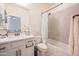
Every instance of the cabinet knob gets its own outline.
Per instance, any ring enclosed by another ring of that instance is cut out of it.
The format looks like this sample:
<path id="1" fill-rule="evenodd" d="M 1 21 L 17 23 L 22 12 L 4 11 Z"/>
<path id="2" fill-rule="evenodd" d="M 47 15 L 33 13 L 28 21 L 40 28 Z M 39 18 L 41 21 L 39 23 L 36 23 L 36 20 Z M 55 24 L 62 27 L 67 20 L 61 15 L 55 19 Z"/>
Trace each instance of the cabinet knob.
<path id="1" fill-rule="evenodd" d="M 21 56 L 21 48 L 19 51 L 19 56 Z"/>
<path id="2" fill-rule="evenodd" d="M 18 51 L 16 51 L 16 56 L 18 56 Z"/>
<path id="3" fill-rule="evenodd" d="M 5 47 L 1 48 L 0 49 L 1 50 L 3 50 L 7 48 Z"/>

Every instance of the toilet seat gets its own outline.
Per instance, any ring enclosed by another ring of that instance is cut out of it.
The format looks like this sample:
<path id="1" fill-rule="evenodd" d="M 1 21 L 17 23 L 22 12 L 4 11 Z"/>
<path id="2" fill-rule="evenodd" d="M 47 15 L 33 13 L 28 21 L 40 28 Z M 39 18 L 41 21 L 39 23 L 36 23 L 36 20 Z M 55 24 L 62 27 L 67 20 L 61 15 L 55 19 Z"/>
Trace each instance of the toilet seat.
<path id="1" fill-rule="evenodd" d="M 42 52 L 46 52 L 47 51 L 47 47 L 45 43 L 41 43 L 37 45 L 38 50 L 40 50 Z"/>

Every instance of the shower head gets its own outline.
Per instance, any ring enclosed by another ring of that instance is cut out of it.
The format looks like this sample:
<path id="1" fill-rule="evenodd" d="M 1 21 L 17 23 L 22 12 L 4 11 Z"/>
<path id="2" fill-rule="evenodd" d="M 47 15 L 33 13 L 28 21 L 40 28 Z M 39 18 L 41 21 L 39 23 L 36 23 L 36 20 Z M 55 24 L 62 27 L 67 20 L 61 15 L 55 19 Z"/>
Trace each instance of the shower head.
<path id="1" fill-rule="evenodd" d="M 79 16 L 79 14 L 77 14 L 73 16 L 73 20 L 76 16 Z"/>
<path id="2" fill-rule="evenodd" d="M 50 13 L 47 15 L 50 16 L 52 14 Z"/>

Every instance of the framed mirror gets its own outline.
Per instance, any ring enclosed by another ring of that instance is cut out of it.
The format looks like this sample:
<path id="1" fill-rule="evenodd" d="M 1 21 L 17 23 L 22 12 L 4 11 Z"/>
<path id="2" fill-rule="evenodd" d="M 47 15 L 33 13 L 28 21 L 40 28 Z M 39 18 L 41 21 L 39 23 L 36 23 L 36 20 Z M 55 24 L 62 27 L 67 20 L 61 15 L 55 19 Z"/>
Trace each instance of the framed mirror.
<path id="1" fill-rule="evenodd" d="M 2 18 L 2 14 L 0 14 L 0 26 L 1 26 L 3 21 Z"/>
<path id="2" fill-rule="evenodd" d="M 7 18 L 8 22 L 7 21 L 8 24 L 8 31 L 11 32 L 21 32 L 21 18 L 17 16 L 8 16 L 8 20 Z"/>

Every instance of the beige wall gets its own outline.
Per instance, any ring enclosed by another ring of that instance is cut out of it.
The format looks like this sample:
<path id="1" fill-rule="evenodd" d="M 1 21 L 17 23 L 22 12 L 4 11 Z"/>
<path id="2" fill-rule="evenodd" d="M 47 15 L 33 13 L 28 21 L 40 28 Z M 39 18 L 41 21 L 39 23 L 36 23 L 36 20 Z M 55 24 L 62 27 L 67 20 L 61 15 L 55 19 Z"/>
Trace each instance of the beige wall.
<path id="1" fill-rule="evenodd" d="M 1 2 L 0 4 L 0 12 L 2 15 L 3 8 L 3 4 Z"/>
<path id="2" fill-rule="evenodd" d="M 7 12 L 7 16 L 8 15 L 18 16 L 21 17 L 21 27 L 22 31 L 26 31 L 25 30 L 27 31 L 29 26 L 29 10 L 19 6 L 15 4 L 5 4 L 5 8 Z M 25 26 L 25 27 L 24 28 L 24 26 Z"/>
<path id="3" fill-rule="evenodd" d="M 51 14 L 49 17 L 49 38 L 59 41 L 66 43 L 68 43 L 69 36 L 70 22 L 71 19 L 73 15 L 78 14 L 79 14 L 79 4 L 62 4 L 64 5 L 60 6 L 61 8 L 58 7 L 57 9 L 51 11 L 50 10 Z"/>
<path id="4" fill-rule="evenodd" d="M 39 3 L 40 4 L 30 4 L 27 6 L 30 12 L 30 30 L 31 34 L 37 35 L 41 35 L 41 19 L 42 21 L 41 16 L 41 12 L 42 12 L 49 8 L 51 6 L 47 4 L 43 4 Z"/>
<path id="5" fill-rule="evenodd" d="M 6 10 L 8 14 L 9 15 L 13 15 L 22 17 L 21 18 L 21 25 L 22 29 L 21 27 L 22 30 L 27 30 L 29 26 L 30 30 L 30 33 L 34 35 L 40 35 L 41 33 L 41 12 L 42 12 L 50 7 L 52 5 L 44 4 L 40 4 L 42 3 L 36 4 L 37 3 L 31 4 L 33 3 L 29 4 L 28 5 L 27 3 L 26 8 L 24 8 L 18 5 L 14 4 L 10 4 L 12 3 L 8 4 L 5 4 Z M 25 29 L 24 26 L 24 25 L 26 25 Z"/>

